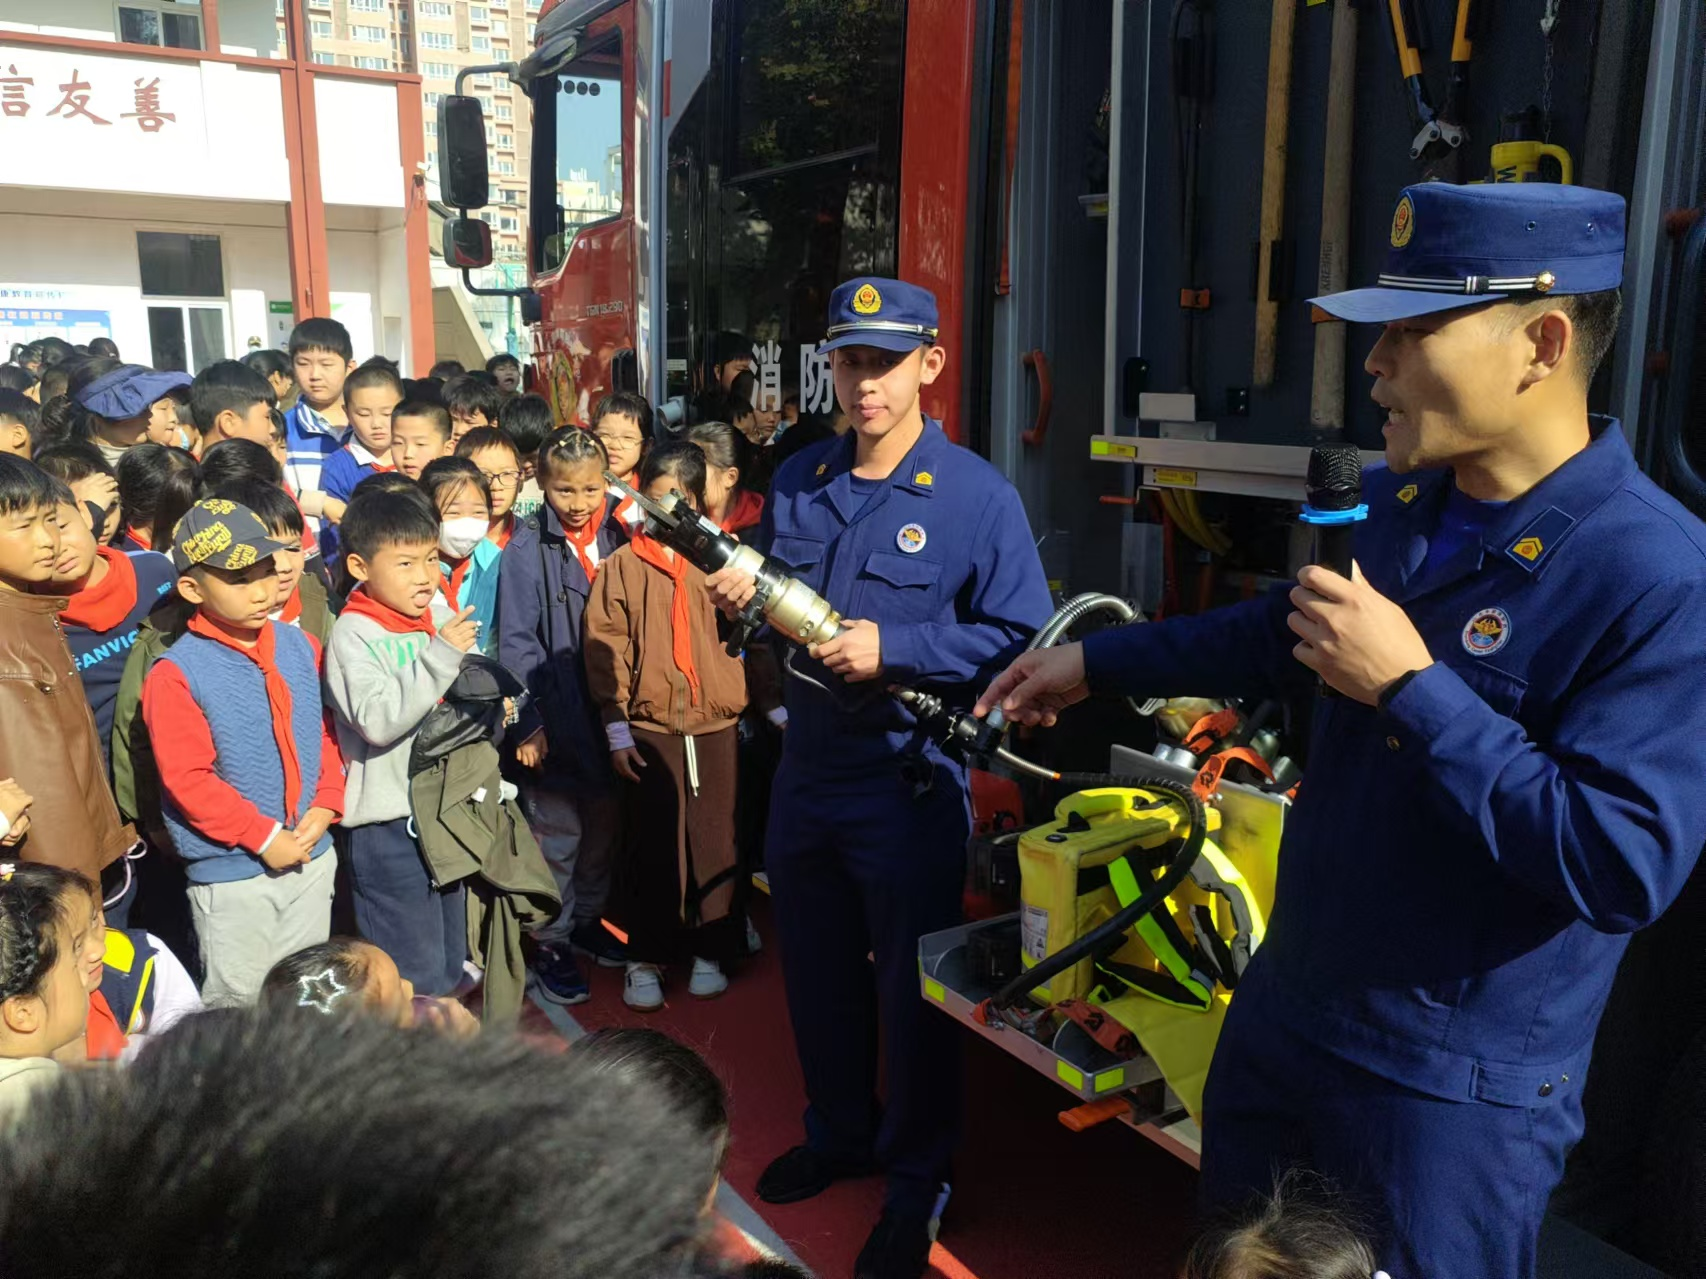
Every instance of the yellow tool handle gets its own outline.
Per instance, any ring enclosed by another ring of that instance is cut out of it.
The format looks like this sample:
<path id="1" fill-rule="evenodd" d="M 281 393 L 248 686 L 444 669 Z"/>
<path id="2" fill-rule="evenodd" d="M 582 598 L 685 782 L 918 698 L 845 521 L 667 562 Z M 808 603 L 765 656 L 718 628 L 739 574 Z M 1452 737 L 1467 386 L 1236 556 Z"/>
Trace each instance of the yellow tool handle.
<path id="1" fill-rule="evenodd" d="M 1474 0 L 1458 0 L 1454 28 L 1451 61 L 1455 63 L 1471 61 L 1473 49 L 1469 29 L 1471 10 Z"/>
<path id="2" fill-rule="evenodd" d="M 1348 285 L 1349 222 L 1356 49 L 1358 17 L 1351 0 L 1336 0 L 1332 23 L 1325 133 L 1321 239 L 1316 292 L 1323 295 L 1343 291 Z M 1341 320 L 1317 323 L 1311 393 L 1311 425 L 1320 430 L 1340 430 L 1345 423 L 1346 326 Z"/>
<path id="3" fill-rule="evenodd" d="M 1405 80 L 1422 75 L 1421 56 L 1412 39 L 1405 24 L 1401 0 L 1388 0 L 1388 6 L 1394 32 L 1401 72 Z M 1460 9 L 1459 18 L 1463 18 L 1465 6 Z"/>

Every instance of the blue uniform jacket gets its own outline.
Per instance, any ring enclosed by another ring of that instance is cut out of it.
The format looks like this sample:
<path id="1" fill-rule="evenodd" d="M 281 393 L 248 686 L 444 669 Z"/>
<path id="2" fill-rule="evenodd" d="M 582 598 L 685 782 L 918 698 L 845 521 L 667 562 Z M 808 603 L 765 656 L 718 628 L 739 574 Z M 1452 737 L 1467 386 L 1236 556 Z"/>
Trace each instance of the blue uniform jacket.
<path id="1" fill-rule="evenodd" d="M 897 754 L 923 745 L 912 718 L 881 690 L 889 682 L 943 690 L 954 704 L 970 706 L 989 667 L 1028 641 L 1052 612 L 1048 587 L 1019 496 L 1005 478 L 982 458 L 950 442 L 937 422 L 927 418 L 921 438 L 887 480 L 868 496 L 854 493 L 850 478 L 856 443 L 852 433 L 806 448 L 785 463 L 775 478 L 756 541 L 849 619 L 870 620 L 880 628 L 884 677 L 870 684 L 846 685 L 800 649 L 790 654 L 795 669 L 829 686 L 834 695 L 785 674 L 783 684 L 789 719 L 783 747 L 787 760 L 800 766 L 850 773 L 892 770 Z"/>
<path id="2" fill-rule="evenodd" d="M 1450 483 L 1445 471 L 1399 476 L 1377 467 L 1364 477 L 1370 518 L 1357 531 L 1356 556 L 1371 585 L 1403 606 L 1435 659 L 1379 712 L 1345 698 L 1320 701 L 1307 774 L 1283 837 L 1272 925 L 1234 1003 L 1259 998 L 1330 1050 L 1384 1077 L 1437 1097 L 1536 1107 L 1576 1091 L 1628 934 L 1658 918 L 1682 889 L 1706 837 L 1706 527 L 1639 472 L 1617 423 L 1595 418 L 1593 443 L 1503 512 L 1476 543 L 1424 572 L 1428 543 Z M 1200 617 L 1104 632 L 1085 642 L 1086 666 L 1093 688 L 1142 695 L 1307 691 L 1314 677 L 1293 658 L 1285 591 Z"/>
<path id="3" fill-rule="evenodd" d="M 583 622 L 591 582 L 566 540 L 556 513 L 546 504 L 536 514 L 518 522 L 502 555 L 497 579 L 498 661 L 525 682 L 532 696 L 507 740 L 522 743 L 544 724 L 549 752 L 539 780 L 568 788 L 609 785 L 611 777 L 608 745 L 597 708 L 588 693 L 583 656 Z M 598 534 L 599 565 L 628 541 L 619 526 L 608 518 Z"/>

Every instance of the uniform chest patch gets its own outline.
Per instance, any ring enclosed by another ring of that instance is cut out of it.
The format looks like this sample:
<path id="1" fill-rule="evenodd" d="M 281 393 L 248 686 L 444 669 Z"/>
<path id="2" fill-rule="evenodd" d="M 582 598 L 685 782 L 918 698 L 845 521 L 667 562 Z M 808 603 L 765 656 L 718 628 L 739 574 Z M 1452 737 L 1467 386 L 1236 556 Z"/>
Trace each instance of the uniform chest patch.
<path id="1" fill-rule="evenodd" d="M 1462 644 L 1465 651 L 1474 657 L 1485 657 L 1497 653 L 1507 644 L 1511 631 L 1511 621 L 1507 613 L 1497 608 L 1486 608 L 1475 613 L 1464 627 L 1462 634 Z"/>
<path id="2" fill-rule="evenodd" d="M 914 554 L 922 550 L 927 543 L 927 534 L 923 527 L 916 523 L 908 523 L 899 530 L 896 537 L 897 548 L 903 553 Z"/>

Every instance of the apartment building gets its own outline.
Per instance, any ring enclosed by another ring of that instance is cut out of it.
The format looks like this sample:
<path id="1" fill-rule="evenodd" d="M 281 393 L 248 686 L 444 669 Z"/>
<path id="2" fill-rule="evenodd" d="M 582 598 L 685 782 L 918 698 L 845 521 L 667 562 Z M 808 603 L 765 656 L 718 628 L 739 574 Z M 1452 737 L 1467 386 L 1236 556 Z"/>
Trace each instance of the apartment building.
<path id="1" fill-rule="evenodd" d="M 436 109 L 441 96 L 454 91 L 456 75 L 465 67 L 521 60 L 532 45 L 542 0 L 276 0 L 279 40 L 283 46 L 286 3 L 305 3 L 312 61 L 322 65 L 415 73 L 422 77 L 424 144 L 429 173 L 437 174 Z M 531 124 L 526 97 L 502 75 L 472 78 L 468 89 L 483 102 L 491 151 L 491 206 L 480 215 L 492 225 L 495 260 L 501 263 L 521 263 L 524 257 L 526 190 L 531 144 Z"/>

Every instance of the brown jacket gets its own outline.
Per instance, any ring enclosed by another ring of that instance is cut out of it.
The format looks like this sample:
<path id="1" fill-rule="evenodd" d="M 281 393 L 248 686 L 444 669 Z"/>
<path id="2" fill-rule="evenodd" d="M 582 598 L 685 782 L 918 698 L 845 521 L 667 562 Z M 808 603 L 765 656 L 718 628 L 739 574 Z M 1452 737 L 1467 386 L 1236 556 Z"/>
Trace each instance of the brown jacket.
<path id="1" fill-rule="evenodd" d="M 18 852 L 25 861 L 46 863 L 77 870 L 98 883 L 101 872 L 137 841 L 133 827 L 122 824 L 108 782 L 93 717 L 57 617 L 65 599 L 0 590 L 0 778 L 13 777 L 31 796 L 30 827 Z"/>
<path id="2" fill-rule="evenodd" d="M 690 565 L 684 585 L 694 595 L 692 655 L 702 688 L 699 705 L 692 705 L 687 681 L 673 661 L 671 617 L 674 587 L 672 577 L 638 559 L 631 546 L 623 546 L 600 565 L 586 609 L 584 651 L 589 690 L 606 724 L 623 721 L 676 734 L 695 735 L 731 726 L 746 705 L 746 684 L 741 659 L 727 656 L 717 631 L 717 614 L 706 589 L 704 574 Z"/>

